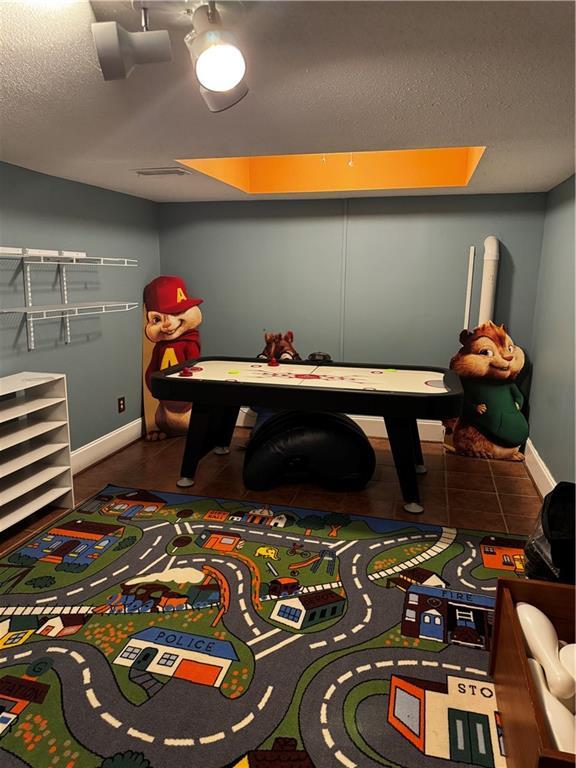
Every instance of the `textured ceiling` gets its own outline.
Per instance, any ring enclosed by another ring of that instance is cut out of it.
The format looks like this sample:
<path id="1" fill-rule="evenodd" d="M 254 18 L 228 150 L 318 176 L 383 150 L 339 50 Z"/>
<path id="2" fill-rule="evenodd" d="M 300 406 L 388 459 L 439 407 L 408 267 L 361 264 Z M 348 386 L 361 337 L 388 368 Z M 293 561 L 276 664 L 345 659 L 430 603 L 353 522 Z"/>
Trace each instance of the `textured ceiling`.
<path id="1" fill-rule="evenodd" d="M 98 65 L 90 29 L 96 13 L 99 20 L 115 19 L 135 32 L 140 20 L 128 2 L 73 0 L 1 0 L 0 5 L 0 63 L 2 74 L 1 160 L 38 171 L 160 201 L 251 199 L 247 194 L 196 172 L 184 176 L 143 178 L 133 173 L 136 168 L 172 165 L 175 158 L 376 150 L 442 146 L 488 146 L 467 190 L 434 190 L 434 194 L 546 191 L 574 172 L 574 2 L 563 2 L 269 2 L 226 3 L 226 12 L 247 59 L 250 94 L 234 108 L 220 114 L 209 113 L 198 93 L 183 38 L 190 25 L 182 0 L 170 11 L 151 11 L 151 28 L 170 28 L 173 62 L 138 67 L 126 81 L 104 82 Z"/>

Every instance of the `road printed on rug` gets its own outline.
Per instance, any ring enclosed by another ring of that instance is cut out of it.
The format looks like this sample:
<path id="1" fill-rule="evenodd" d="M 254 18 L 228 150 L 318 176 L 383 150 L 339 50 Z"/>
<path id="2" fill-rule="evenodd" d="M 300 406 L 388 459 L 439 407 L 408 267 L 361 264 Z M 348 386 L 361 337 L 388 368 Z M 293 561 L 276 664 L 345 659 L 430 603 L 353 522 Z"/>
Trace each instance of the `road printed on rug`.
<path id="1" fill-rule="evenodd" d="M 0 560 L 0 750 L 4 766 L 107 768 L 178 768 L 183 763 L 200 768 L 250 768 L 289 750 L 295 766 L 383 766 L 408 768 L 458 765 L 505 766 L 502 726 L 493 686 L 487 675 L 497 575 L 523 576 L 523 542 L 510 536 L 275 505 L 260 508 L 253 503 L 110 486 Z"/>

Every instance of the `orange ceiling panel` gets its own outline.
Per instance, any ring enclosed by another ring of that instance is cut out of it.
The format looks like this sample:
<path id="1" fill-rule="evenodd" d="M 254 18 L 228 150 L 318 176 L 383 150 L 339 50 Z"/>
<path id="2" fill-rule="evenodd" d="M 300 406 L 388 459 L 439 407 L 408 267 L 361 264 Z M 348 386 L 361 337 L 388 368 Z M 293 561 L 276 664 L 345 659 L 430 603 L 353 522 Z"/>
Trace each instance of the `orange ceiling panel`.
<path id="1" fill-rule="evenodd" d="M 175 161 L 250 194 L 276 194 L 317 192 L 338 192 L 370 190 L 410 189 L 467 186 L 485 150 L 484 146 L 475 146 L 357 152 L 349 152 L 193 159 L 182 159 Z"/>

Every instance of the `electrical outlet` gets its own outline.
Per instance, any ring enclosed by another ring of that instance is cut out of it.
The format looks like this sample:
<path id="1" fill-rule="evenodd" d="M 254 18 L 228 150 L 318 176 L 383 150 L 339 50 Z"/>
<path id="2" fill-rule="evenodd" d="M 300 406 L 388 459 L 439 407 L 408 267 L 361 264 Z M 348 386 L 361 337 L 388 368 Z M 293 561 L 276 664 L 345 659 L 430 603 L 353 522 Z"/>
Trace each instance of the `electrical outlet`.
<path id="1" fill-rule="evenodd" d="M 123 413 L 125 410 L 126 406 L 125 401 L 125 397 L 123 396 L 118 398 L 117 405 L 118 409 L 118 413 Z"/>

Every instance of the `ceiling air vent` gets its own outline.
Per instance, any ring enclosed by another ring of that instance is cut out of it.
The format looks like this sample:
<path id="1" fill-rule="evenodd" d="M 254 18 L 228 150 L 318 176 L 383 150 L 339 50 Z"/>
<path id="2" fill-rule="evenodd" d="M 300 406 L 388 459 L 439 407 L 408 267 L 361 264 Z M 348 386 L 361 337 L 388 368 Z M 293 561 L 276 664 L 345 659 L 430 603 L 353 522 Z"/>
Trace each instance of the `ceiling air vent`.
<path id="1" fill-rule="evenodd" d="M 189 175 L 190 171 L 180 167 L 157 167 L 155 168 L 147 168 L 135 169 L 135 173 L 139 176 L 176 176 Z"/>

